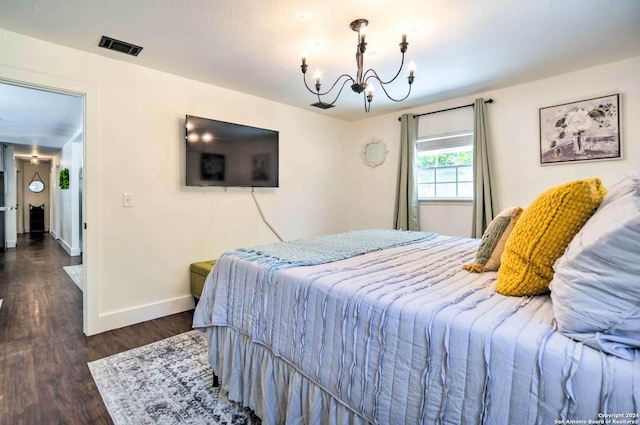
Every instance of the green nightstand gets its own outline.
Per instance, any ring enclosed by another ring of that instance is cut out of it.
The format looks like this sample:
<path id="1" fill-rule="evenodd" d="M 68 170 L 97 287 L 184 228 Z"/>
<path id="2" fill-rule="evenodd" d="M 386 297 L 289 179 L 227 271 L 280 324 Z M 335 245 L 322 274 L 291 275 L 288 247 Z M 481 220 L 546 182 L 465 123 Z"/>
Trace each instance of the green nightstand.
<path id="1" fill-rule="evenodd" d="M 202 262 L 192 263 L 190 267 L 191 275 L 191 292 L 193 297 L 197 300 L 199 300 L 202 292 L 206 277 L 214 266 L 217 260 L 211 260 Z"/>

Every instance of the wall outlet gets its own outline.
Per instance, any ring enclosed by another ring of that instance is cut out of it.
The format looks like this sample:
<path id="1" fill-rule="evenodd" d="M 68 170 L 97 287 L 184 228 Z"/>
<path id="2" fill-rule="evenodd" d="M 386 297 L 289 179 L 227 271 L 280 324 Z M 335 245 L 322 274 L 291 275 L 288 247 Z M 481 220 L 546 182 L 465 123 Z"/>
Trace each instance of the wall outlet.
<path id="1" fill-rule="evenodd" d="M 133 194 L 131 193 L 123 193 L 123 207 L 133 207 Z"/>

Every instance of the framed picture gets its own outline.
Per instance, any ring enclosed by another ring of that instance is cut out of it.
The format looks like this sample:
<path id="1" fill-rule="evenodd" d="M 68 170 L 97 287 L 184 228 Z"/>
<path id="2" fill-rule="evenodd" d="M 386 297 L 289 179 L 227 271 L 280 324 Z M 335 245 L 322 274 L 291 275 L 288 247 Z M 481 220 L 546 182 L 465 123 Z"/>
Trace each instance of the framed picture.
<path id="1" fill-rule="evenodd" d="M 619 94 L 607 96 L 542 108 L 539 109 L 540 121 L 540 164 L 550 164 L 590 160 L 621 159 L 619 103 Z"/>

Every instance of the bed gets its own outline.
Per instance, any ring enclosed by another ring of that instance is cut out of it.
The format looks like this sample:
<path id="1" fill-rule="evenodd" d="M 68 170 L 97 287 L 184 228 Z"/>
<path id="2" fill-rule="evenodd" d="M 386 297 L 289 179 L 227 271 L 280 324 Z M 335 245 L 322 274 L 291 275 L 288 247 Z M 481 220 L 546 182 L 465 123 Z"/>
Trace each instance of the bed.
<path id="1" fill-rule="evenodd" d="M 222 256 L 206 280 L 204 290 L 194 316 L 194 326 L 207 334 L 210 364 L 230 398 L 252 408 L 265 424 L 370 424 L 534 424 L 585 423 L 589 420 L 626 420 L 618 423 L 637 423 L 640 410 L 640 355 L 628 360 L 599 351 L 556 332 L 550 295 L 507 297 L 495 292 L 496 272 L 468 273 L 461 266 L 474 261 L 479 240 L 428 233 L 371 230 L 229 252 Z"/>

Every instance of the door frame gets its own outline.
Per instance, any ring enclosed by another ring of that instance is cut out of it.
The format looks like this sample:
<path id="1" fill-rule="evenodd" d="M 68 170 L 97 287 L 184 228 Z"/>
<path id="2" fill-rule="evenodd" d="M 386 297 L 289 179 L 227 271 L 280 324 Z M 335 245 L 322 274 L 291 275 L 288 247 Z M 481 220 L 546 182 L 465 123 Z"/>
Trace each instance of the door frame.
<path id="1" fill-rule="evenodd" d="M 99 238 L 100 208 L 99 195 L 100 191 L 99 160 L 99 87 L 91 83 L 0 65 L 0 82 L 31 88 L 77 96 L 83 98 L 83 162 L 82 201 L 81 212 L 83 219 L 82 239 L 83 243 L 83 333 L 88 336 L 103 332 L 100 319 L 99 280 Z"/>

